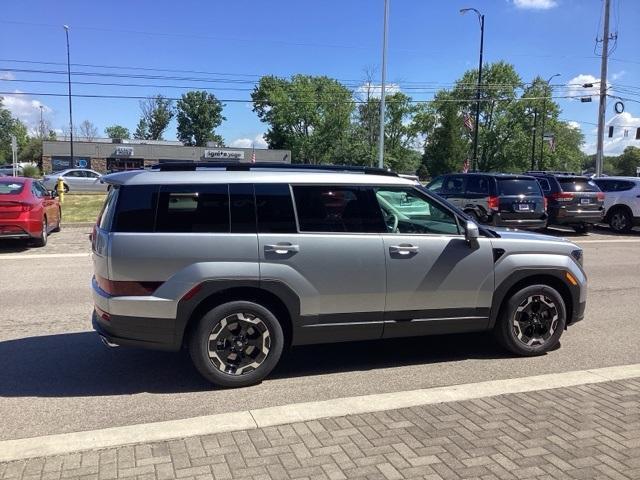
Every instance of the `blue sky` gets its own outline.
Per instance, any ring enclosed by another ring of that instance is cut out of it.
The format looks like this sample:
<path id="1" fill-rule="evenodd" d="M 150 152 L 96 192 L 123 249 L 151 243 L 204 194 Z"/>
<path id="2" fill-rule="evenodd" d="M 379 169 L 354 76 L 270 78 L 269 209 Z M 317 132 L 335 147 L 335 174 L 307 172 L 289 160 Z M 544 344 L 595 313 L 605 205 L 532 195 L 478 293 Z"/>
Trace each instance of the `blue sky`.
<path id="1" fill-rule="evenodd" d="M 161 0 L 60 1 L 8 0 L 3 6 L 0 33 L 0 91 L 67 93 L 65 83 L 28 83 L 20 80 L 67 80 L 64 75 L 18 71 L 23 70 L 63 71 L 65 65 L 9 62 L 15 60 L 58 63 L 67 61 L 63 23 L 71 26 L 71 63 L 114 66 L 119 68 L 73 67 L 76 72 L 89 72 L 188 77 L 193 80 L 143 79 L 74 75 L 74 81 L 154 84 L 148 87 L 74 85 L 74 93 L 85 94 L 144 96 L 159 93 L 175 98 L 187 89 L 158 87 L 162 85 L 210 86 L 219 99 L 248 99 L 252 84 L 261 74 L 289 75 L 298 73 L 330 75 L 355 86 L 363 81 L 365 68 L 379 72 L 383 0 L 299 0 L 171 1 Z M 475 16 L 458 14 L 461 7 L 476 7 L 486 15 L 485 62 L 504 60 L 512 63 L 525 81 L 560 73 L 554 84 L 599 77 L 600 61 L 594 54 L 594 43 L 602 10 L 602 0 L 390 0 L 388 79 L 404 89 L 413 83 L 450 84 L 466 70 L 477 66 L 479 30 Z M 613 0 L 612 29 L 620 34 L 610 65 L 608 80 L 615 86 L 636 87 L 635 99 L 640 101 L 640 30 L 640 2 L 636 0 Z M 74 123 L 89 119 L 103 132 L 104 127 L 118 122 L 133 130 L 140 114 L 137 99 L 73 98 Z M 45 117 L 58 130 L 68 123 L 66 97 L 5 95 L 5 105 L 31 125 L 39 119 L 39 104 L 45 104 Z M 228 144 L 239 145 L 260 136 L 266 129 L 251 110 L 250 103 L 227 103 L 224 112 L 227 120 L 219 130 Z M 579 122 L 586 137 L 586 150 L 592 149 L 598 104 L 562 99 L 563 118 Z M 626 113 L 616 117 L 610 104 L 606 119 L 618 125 L 640 126 L 640 103 L 626 102 Z M 623 136 L 623 129 L 618 129 L 620 137 L 607 141 L 610 153 L 637 142 Z M 129 67 L 212 72 L 204 74 L 133 70 Z M 432 94 L 426 91 L 413 96 L 424 101 Z M 225 80 L 218 83 L 198 82 L 196 78 Z M 175 139 L 175 123 L 164 137 Z M 565 88 L 557 88 L 557 94 L 576 93 Z"/>

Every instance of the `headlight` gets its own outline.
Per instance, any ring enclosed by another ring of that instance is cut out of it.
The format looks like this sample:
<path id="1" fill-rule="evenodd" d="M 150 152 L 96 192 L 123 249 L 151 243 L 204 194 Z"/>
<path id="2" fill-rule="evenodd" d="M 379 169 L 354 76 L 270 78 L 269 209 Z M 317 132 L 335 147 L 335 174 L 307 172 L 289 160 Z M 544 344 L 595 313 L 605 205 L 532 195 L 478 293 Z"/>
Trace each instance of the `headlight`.
<path id="1" fill-rule="evenodd" d="M 584 265 L 583 264 L 583 250 L 579 249 L 575 250 L 572 250 L 571 255 L 580 266 Z"/>

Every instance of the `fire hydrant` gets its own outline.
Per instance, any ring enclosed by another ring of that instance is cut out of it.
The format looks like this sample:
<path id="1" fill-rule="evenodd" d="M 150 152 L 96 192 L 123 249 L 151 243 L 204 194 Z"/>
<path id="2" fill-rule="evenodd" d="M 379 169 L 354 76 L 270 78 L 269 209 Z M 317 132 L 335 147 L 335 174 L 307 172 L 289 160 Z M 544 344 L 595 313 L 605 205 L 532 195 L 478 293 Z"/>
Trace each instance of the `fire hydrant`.
<path id="1" fill-rule="evenodd" d="M 57 183 L 56 187 L 59 197 L 59 199 L 60 203 L 64 203 L 64 183 L 62 177 L 59 177 Z"/>

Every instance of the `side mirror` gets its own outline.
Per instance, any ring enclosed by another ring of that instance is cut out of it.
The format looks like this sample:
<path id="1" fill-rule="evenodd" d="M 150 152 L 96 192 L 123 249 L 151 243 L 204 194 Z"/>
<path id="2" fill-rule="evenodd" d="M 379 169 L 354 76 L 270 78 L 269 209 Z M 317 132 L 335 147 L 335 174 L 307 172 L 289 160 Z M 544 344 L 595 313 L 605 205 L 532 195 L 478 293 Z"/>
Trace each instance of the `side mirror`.
<path id="1" fill-rule="evenodd" d="M 480 236 L 480 232 L 477 224 L 472 221 L 467 221 L 465 228 L 465 237 L 468 243 L 473 246 L 476 245 Z"/>
<path id="2" fill-rule="evenodd" d="M 57 198 L 58 196 L 58 192 L 55 190 L 53 190 L 49 192 L 51 198 Z"/>

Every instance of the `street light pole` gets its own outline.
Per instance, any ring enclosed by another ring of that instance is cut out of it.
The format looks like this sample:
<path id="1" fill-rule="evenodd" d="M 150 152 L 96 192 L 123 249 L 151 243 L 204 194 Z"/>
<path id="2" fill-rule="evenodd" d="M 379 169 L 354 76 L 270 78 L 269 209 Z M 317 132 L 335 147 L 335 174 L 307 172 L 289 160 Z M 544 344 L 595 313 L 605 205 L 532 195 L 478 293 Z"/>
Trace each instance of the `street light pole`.
<path id="1" fill-rule="evenodd" d="M 381 81 L 381 93 L 379 127 L 378 152 L 378 168 L 384 168 L 384 153 L 385 131 L 385 111 L 386 81 L 386 67 L 387 45 L 388 18 L 389 16 L 389 0 L 384 0 L 384 10 L 383 33 Z"/>
<path id="2" fill-rule="evenodd" d="M 541 141 L 539 161 L 536 169 L 543 169 L 544 165 L 544 144 L 545 126 L 547 114 L 547 96 L 551 97 L 552 91 L 550 84 L 551 80 L 556 77 L 561 75 L 560 73 L 556 73 L 549 78 L 546 83 L 546 86 L 549 93 L 548 95 L 545 94 L 543 105 L 542 117 L 541 130 Z"/>
<path id="3" fill-rule="evenodd" d="M 483 52 L 485 16 L 481 12 L 474 8 L 464 8 L 460 10 L 461 15 L 469 11 L 473 11 L 477 15 L 480 25 L 480 49 L 479 58 L 478 77 L 476 95 L 476 110 L 474 126 L 474 132 L 473 155 L 471 171 L 476 171 L 478 163 L 478 141 L 479 129 L 480 107 L 480 95 L 482 80 Z"/>
<path id="4" fill-rule="evenodd" d="M 66 37 L 67 56 L 68 90 L 69 116 L 70 138 L 70 147 L 71 165 L 72 169 L 75 165 L 74 158 L 73 131 L 72 108 L 71 84 L 70 63 L 69 35 L 69 25 L 64 25 Z"/>

